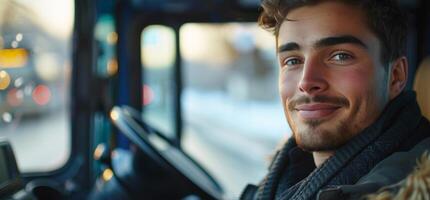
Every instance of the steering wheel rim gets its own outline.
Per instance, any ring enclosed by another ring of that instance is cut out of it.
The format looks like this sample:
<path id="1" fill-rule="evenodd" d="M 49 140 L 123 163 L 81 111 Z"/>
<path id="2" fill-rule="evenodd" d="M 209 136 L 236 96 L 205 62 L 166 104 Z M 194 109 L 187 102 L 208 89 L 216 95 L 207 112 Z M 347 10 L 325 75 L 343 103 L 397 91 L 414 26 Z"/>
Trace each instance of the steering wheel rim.
<path id="1" fill-rule="evenodd" d="M 121 131 L 121 133 L 125 136 L 134 144 L 154 161 L 161 166 L 169 166 L 171 167 L 199 188 L 215 199 L 221 199 L 223 195 L 223 191 L 219 184 L 214 180 L 210 174 L 184 152 L 180 149 L 173 145 L 162 135 L 153 129 L 141 119 L 139 112 L 128 106 L 116 106 L 111 109 L 110 116 L 112 123 Z"/>

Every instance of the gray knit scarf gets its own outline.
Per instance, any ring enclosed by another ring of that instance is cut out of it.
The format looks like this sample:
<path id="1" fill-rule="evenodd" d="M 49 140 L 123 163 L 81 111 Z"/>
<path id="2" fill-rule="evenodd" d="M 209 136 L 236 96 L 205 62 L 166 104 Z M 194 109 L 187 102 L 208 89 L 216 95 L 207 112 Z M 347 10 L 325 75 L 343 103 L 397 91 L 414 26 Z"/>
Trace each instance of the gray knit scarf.
<path id="1" fill-rule="evenodd" d="M 390 102 L 378 120 L 336 151 L 334 155 L 319 167 L 312 172 L 304 179 L 295 185 L 283 191 L 276 191 L 281 177 L 282 172 L 288 164 L 288 152 L 295 144 L 294 140 L 289 142 L 279 151 L 272 164 L 269 173 L 260 185 L 256 196 L 258 200 L 270 200 L 275 198 L 283 200 L 287 199 L 302 200 L 315 199 L 317 192 L 323 188 L 332 185 L 337 185 L 354 184 L 363 176 L 367 174 L 376 164 L 397 150 L 404 140 L 405 141 L 411 133 L 418 125 L 422 117 L 418 106 L 415 99 L 415 92 L 409 91 L 403 93 Z"/>

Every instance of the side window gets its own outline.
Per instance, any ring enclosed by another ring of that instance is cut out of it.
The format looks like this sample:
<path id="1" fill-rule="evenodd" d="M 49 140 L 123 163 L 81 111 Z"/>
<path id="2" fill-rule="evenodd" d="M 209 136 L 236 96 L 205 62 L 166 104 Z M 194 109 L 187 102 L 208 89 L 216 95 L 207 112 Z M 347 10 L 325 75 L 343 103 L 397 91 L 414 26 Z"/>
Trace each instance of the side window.
<path id="1" fill-rule="evenodd" d="M 173 77 L 175 59 L 175 48 L 176 50 L 175 34 L 173 29 L 166 26 L 156 25 L 151 25 L 144 29 L 141 35 L 141 54 L 143 71 L 142 78 L 142 90 L 143 98 L 142 102 L 143 108 L 143 115 L 144 120 L 159 131 L 165 134 L 164 135 L 173 139 L 175 137 L 174 106 L 174 92 L 173 87 L 174 82 Z"/>
<path id="2" fill-rule="evenodd" d="M 73 23 L 74 4 L 72 0 L 47 1 L 5 0 L 0 3 L 0 136 L 10 141 L 14 149 L 19 167 L 22 172 L 48 172 L 59 168 L 64 165 L 70 155 L 70 142 L 68 100 L 70 70 L 70 42 Z M 49 4 L 49 9 L 45 8 Z"/>
<path id="3" fill-rule="evenodd" d="M 225 24 L 184 24 L 180 30 L 180 40 L 183 63 L 184 87 L 181 98 L 184 123 L 184 137 L 182 142 L 184 149 L 210 171 L 225 189 L 230 198 L 237 199 L 241 191 L 247 183 L 260 181 L 266 172 L 269 160 L 279 142 L 289 133 L 278 94 L 278 68 L 275 57 L 275 40 L 273 36 L 262 30 L 254 23 L 227 23 Z"/>
<path id="4" fill-rule="evenodd" d="M 181 58 L 183 87 L 181 92 L 182 124 L 183 128 L 181 144 L 184 150 L 195 159 L 214 176 L 225 189 L 229 198 L 237 199 L 241 191 L 246 184 L 251 182 L 255 183 L 261 180 L 266 172 L 270 159 L 281 140 L 287 137 L 290 132 L 284 117 L 283 110 L 278 93 L 278 67 L 276 62 L 275 45 L 275 39 L 271 34 L 260 29 L 256 23 L 235 23 L 213 24 L 191 23 L 182 25 L 179 30 L 179 39 Z M 152 126 L 170 137 L 174 136 L 174 73 L 175 53 L 176 46 L 175 33 L 172 29 L 165 26 L 149 26 L 143 30 L 141 40 L 143 75 L 143 118 Z"/>

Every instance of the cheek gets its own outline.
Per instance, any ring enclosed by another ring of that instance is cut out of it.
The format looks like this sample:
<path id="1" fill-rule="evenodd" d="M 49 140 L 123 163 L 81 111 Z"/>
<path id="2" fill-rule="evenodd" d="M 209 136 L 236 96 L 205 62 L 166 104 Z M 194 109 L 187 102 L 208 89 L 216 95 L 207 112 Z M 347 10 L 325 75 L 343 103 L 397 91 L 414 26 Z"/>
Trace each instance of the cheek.
<path id="1" fill-rule="evenodd" d="M 372 78 L 373 76 L 367 72 L 357 70 L 351 71 L 350 71 L 343 73 L 338 74 L 338 76 L 333 78 L 334 83 L 330 85 L 337 88 L 336 90 L 342 93 L 347 98 L 351 100 L 353 100 L 350 98 L 362 97 L 368 93 L 371 88 L 374 88 L 375 80 Z"/>
<path id="2" fill-rule="evenodd" d="M 282 99 L 283 104 L 285 105 L 286 100 L 294 95 L 296 88 L 297 88 L 298 80 L 294 74 L 292 73 L 281 72 L 283 71 L 281 69 L 279 77 L 279 92 Z"/>
<path id="3" fill-rule="evenodd" d="M 336 78 L 336 82 L 331 84 L 339 92 L 350 101 L 352 112 L 361 113 L 366 119 L 362 120 L 371 119 L 365 116 L 371 113 L 375 113 L 379 112 L 381 107 L 383 107 L 386 92 L 383 86 L 384 82 L 374 71 L 368 70 L 355 70 L 347 72 L 341 74 Z"/>

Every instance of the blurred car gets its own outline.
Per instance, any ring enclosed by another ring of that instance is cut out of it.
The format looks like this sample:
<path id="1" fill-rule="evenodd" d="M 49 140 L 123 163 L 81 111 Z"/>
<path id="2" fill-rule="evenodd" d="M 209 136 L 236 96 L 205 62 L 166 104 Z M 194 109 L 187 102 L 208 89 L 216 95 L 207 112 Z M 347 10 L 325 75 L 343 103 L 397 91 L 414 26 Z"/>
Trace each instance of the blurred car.
<path id="1" fill-rule="evenodd" d="M 52 93 L 55 92 L 54 88 L 46 81 L 39 77 L 36 71 L 34 53 L 26 48 L 6 48 L 4 49 L 0 49 L 0 65 L 1 69 L 0 74 L 0 111 L 3 115 L 3 121 L 7 122 L 11 120 L 10 117 L 27 116 L 39 114 L 52 110 L 55 104 Z"/>

